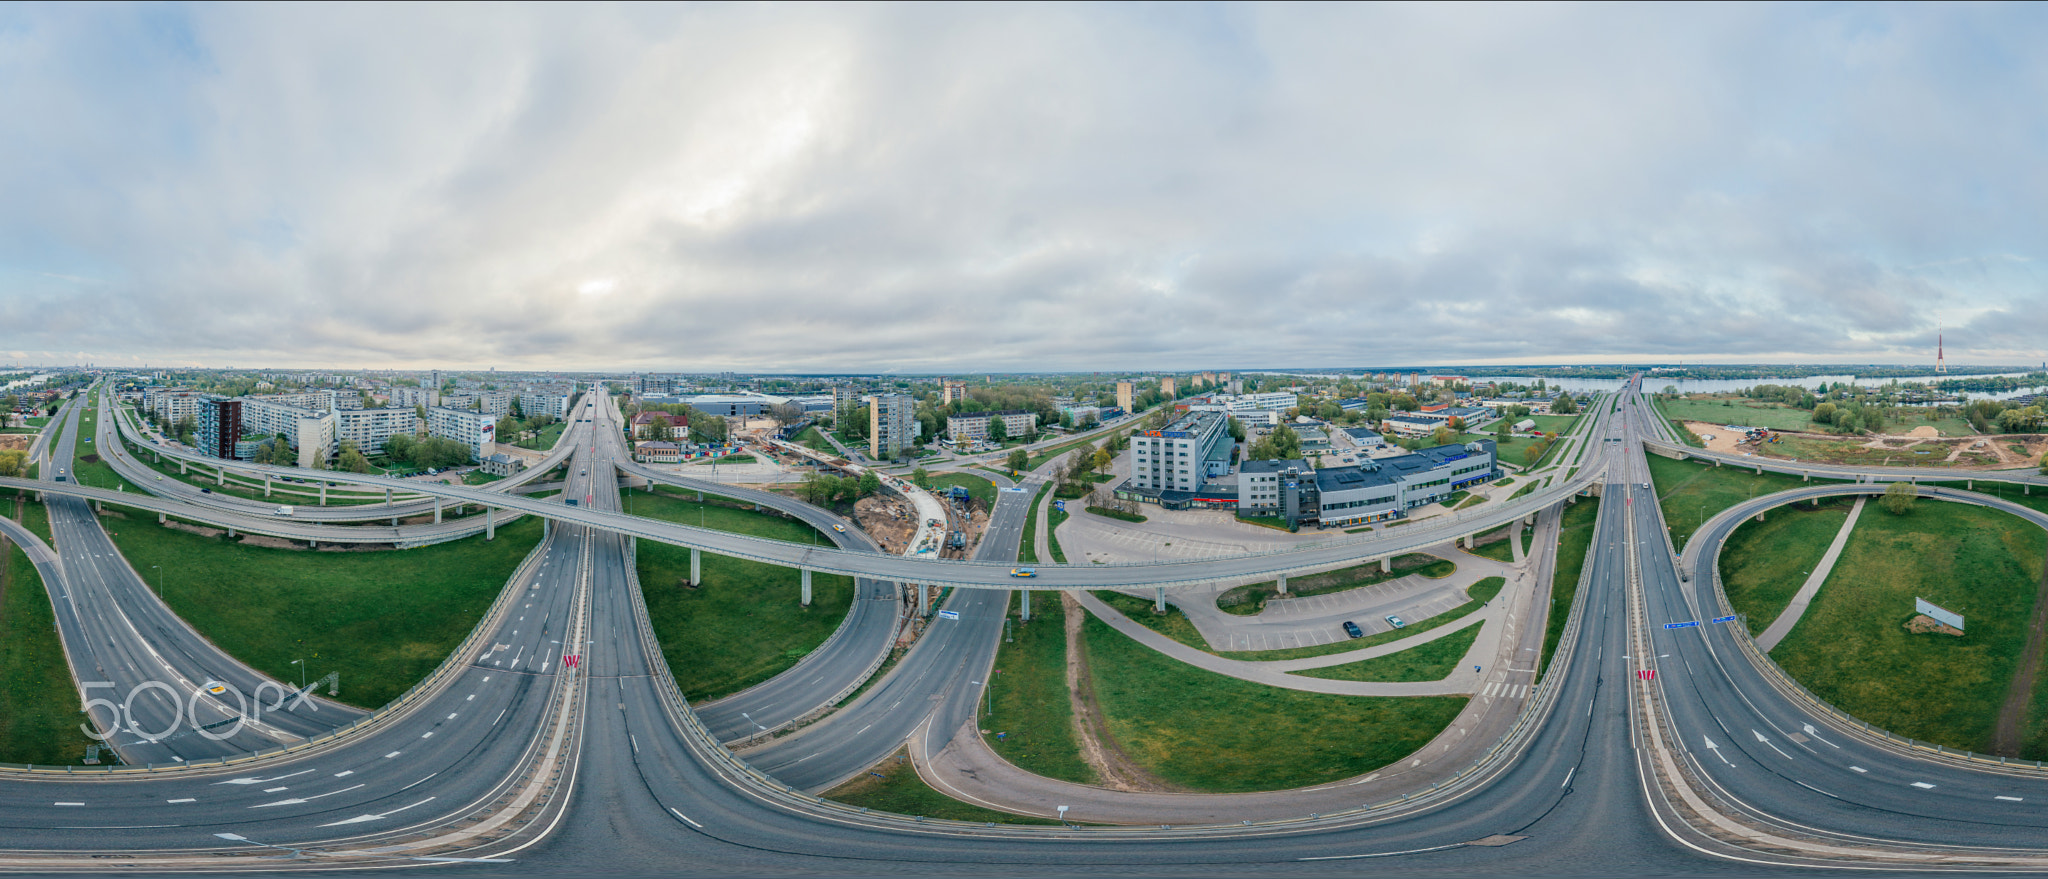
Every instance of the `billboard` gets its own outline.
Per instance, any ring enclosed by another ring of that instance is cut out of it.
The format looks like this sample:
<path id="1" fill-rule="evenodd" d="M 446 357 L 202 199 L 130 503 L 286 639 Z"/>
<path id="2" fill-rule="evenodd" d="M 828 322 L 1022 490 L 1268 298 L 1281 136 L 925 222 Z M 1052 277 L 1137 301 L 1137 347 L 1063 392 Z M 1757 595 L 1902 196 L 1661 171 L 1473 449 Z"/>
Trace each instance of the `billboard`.
<path id="1" fill-rule="evenodd" d="M 1964 631 L 1964 617 L 1960 615 L 1941 608 L 1925 600 L 1916 597 L 1916 611 L 1959 631 Z"/>

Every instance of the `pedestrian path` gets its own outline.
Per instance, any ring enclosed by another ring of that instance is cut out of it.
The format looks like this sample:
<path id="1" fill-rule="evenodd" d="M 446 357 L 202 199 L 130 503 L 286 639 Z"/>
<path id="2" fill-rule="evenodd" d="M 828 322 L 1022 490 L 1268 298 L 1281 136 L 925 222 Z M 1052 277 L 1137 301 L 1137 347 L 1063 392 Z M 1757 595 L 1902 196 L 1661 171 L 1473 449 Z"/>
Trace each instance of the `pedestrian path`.
<path id="1" fill-rule="evenodd" d="M 1836 562 L 1864 507 L 1867 496 L 1858 496 L 1850 513 L 1836 536 L 1805 582 L 1785 609 L 1756 640 L 1759 649 L 1768 653 L 1789 634 L 1803 616 L 1815 595 Z"/>

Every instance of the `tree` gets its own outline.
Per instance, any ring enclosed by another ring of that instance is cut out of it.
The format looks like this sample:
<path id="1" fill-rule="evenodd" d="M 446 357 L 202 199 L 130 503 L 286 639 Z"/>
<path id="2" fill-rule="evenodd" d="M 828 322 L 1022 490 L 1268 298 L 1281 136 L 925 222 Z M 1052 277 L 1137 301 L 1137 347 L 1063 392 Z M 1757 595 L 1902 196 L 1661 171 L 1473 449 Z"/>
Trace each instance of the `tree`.
<path id="1" fill-rule="evenodd" d="M 1012 450 L 1007 457 L 1006 464 L 1010 470 L 1020 472 L 1026 469 L 1029 459 L 1028 453 L 1022 447 Z"/>
<path id="2" fill-rule="evenodd" d="M 920 488 L 929 489 L 931 486 L 931 478 L 927 469 L 923 467 L 916 467 L 911 474 L 911 481 Z M 879 480 L 877 480 L 877 488 L 879 485 Z"/>
<path id="3" fill-rule="evenodd" d="M 26 468 L 27 452 L 23 450 L 6 450 L 0 452 L 0 476 L 12 478 L 18 478 L 24 475 Z"/>
<path id="4" fill-rule="evenodd" d="M 1432 439 L 1435 445 L 1441 446 L 1450 444 L 1454 442 L 1457 436 L 1457 432 L 1450 427 L 1446 425 L 1437 427 L 1432 434 Z"/>
<path id="5" fill-rule="evenodd" d="M 1096 449 L 1091 458 L 1091 463 L 1094 470 L 1098 472 L 1107 472 L 1113 463 L 1114 455 L 1107 449 L 1105 443 L 1105 447 Z"/>
<path id="6" fill-rule="evenodd" d="M 881 486 L 879 476 L 872 470 L 863 470 L 858 478 L 857 485 L 858 496 L 865 497 L 873 495 L 879 491 Z"/>
<path id="7" fill-rule="evenodd" d="M 1832 424 L 1837 408 L 1836 404 L 1829 402 L 1820 402 L 1813 408 L 1812 421 L 1821 424 Z"/>
<path id="8" fill-rule="evenodd" d="M 414 437 L 404 434 L 393 434 L 383 443 L 383 450 L 390 459 L 397 462 L 410 462 L 412 458 L 412 451 L 416 441 Z"/>
<path id="9" fill-rule="evenodd" d="M 359 450 L 354 442 L 350 441 L 342 443 L 338 464 L 340 469 L 355 473 L 369 473 L 370 465 L 367 459 Z"/>
<path id="10" fill-rule="evenodd" d="M 495 428 L 495 436 L 510 442 L 523 428 L 521 422 L 510 415 L 501 418 Z"/>
<path id="11" fill-rule="evenodd" d="M 2040 464 L 2040 470 L 2044 475 L 2048 475 L 2048 454 L 2044 454 L 2041 459 Z"/>
<path id="12" fill-rule="evenodd" d="M 649 438 L 654 441 L 671 441 L 674 437 L 673 425 L 667 415 L 655 415 L 649 426 Z"/>
<path id="13" fill-rule="evenodd" d="M 802 406 L 789 402 L 775 404 L 769 408 L 769 414 L 779 427 L 785 427 L 803 420 L 804 416 Z"/>
<path id="14" fill-rule="evenodd" d="M 1551 412 L 1558 415 L 1574 414 L 1578 411 L 1576 402 L 1569 393 L 1562 393 L 1554 400 L 1551 406 Z"/>
<path id="15" fill-rule="evenodd" d="M 1910 482 L 1893 482 L 1886 490 L 1880 502 L 1885 510 L 1895 515 L 1903 515 L 1910 511 L 1917 496 L 1917 487 Z"/>
<path id="16" fill-rule="evenodd" d="M 1000 416 L 989 416 L 987 433 L 991 442 L 1000 443 L 1008 439 L 1006 421 Z"/>

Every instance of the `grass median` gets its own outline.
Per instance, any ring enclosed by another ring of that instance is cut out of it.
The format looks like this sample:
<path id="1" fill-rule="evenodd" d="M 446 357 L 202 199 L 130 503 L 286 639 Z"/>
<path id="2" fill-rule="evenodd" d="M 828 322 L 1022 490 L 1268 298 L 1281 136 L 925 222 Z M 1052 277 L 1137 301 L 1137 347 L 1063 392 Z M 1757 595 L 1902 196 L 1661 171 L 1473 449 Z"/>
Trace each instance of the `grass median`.
<path id="1" fill-rule="evenodd" d="M 1465 705 L 1467 697 L 1356 697 L 1313 693 L 1263 685 L 1195 668 L 1164 656 L 1127 637 L 1090 615 L 1083 623 L 1095 696 L 1117 747 L 1135 763 L 1169 784 L 1196 791 L 1225 793 L 1289 789 L 1358 776 L 1393 763 L 1413 753 L 1441 732 Z"/>
<path id="2" fill-rule="evenodd" d="M 82 762 L 85 748 L 92 743 L 78 728 L 83 719 L 81 701 L 74 687 L 57 630 L 52 603 L 37 570 L 23 549 L 0 539 L 0 627 L 0 762 L 74 766 Z M 24 525 L 48 538 L 47 510 L 40 504 L 8 498 L 1 502 L 9 516 L 20 515 Z"/>
<path id="3" fill-rule="evenodd" d="M 2048 532 L 2010 514 L 1969 505 L 1921 500 L 1903 517 L 1866 506 L 1835 566 L 1801 620 L 1771 654 L 1786 672 L 1839 709 L 1894 733 L 1955 748 L 1985 752 L 2029 633 L 2029 620 L 2040 585 Z M 1965 616 L 1966 635 L 1914 634 L 1904 629 L 1918 597 Z M 2048 758 L 2048 742 L 2036 736 L 2018 754 L 2027 759 Z"/>
<path id="4" fill-rule="evenodd" d="M 1038 563 L 1035 540 L 1035 533 L 1037 529 L 1037 510 L 1052 487 L 1050 482 L 1039 489 L 1027 510 L 1025 523 L 1021 535 L 1018 557 L 1019 562 L 1029 565 L 1034 565 Z"/>
<path id="5" fill-rule="evenodd" d="M 1409 553 L 1393 558 L 1391 571 L 1382 571 L 1380 562 L 1375 561 L 1345 569 L 1289 578 L 1289 594 L 1297 598 L 1364 588 L 1414 574 L 1437 580 L 1449 576 L 1457 570 L 1454 562 L 1419 553 Z M 1235 615 L 1248 616 L 1262 612 L 1267 601 L 1279 598 L 1276 581 L 1267 581 L 1233 588 L 1219 595 L 1216 600 L 1219 609 Z"/>
<path id="6" fill-rule="evenodd" d="M 1736 613 L 1745 614 L 1751 636 L 1761 634 L 1786 608 L 1840 530 L 1854 501 L 1850 497 L 1822 498 L 1818 508 L 1804 502 L 1772 509 L 1762 522 L 1751 520 L 1740 525 L 1728 539 L 1720 555 L 1720 571 L 1727 596 Z M 1879 512 L 1874 505 L 1866 508 L 1865 516 Z"/>
<path id="7" fill-rule="evenodd" d="M 131 512 L 101 520 L 128 562 L 152 587 L 159 584 L 171 609 L 230 655 L 279 680 L 299 680 L 302 658 L 307 680 L 341 672 L 340 701 L 366 708 L 380 707 L 425 677 L 471 632 L 523 558 L 541 538 L 541 523 L 531 516 L 498 528 L 496 541 L 477 536 L 415 549 L 380 551 L 315 551 L 251 545 L 159 524 L 146 514 Z"/>
<path id="8" fill-rule="evenodd" d="M 1017 618 L 1014 597 L 1009 631 L 997 654 L 993 687 L 993 713 L 986 715 L 980 726 L 991 731 L 985 738 L 996 753 L 1015 766 L 1038 775 L 1083 784 L 1100 783 L 1094 771 L 1083 760 L 1074 734 L 1072 704 L 1066 680 L 1066 636 L 1061 602 L 1057 594 L 1042 593 L 1038 596 L 1039 614 L 1027 624 Z"/>
<path id="9" fill-rule="evenodd" d="M 1721 467 L 1694 461 L 1681 461 L 1649 454 L 1647 460 L 1664 519 L 1671 532 L 1674 548 L 1682 549 L 1695 531 L 1709 518 L 1721 511 L 1755 497 L 1809 485 L 1799 477 L 1769 472 L 1760 474 L 1753 470 L 1732 466 Z"/>
<path id="10" fill-rule="evenodd" d="M 813 575 L 813 604 L 807 608 L 800 604 L 799 571 L 791 568 L 703 552 L 701 584 L 688 585 L 691 549 L 642 539 L 637 546 L 638 572 L 652 627 L 679 688 L 693 702 L 714 699 L 743 690 L 788 669 L 830 637 L 850 609 L 855 589 L 852 576 L 818 573 Z M 663 487 L 652 494 L 635 492 L 632 501 L 633 515 L 828 548 L 832 542 L 804 522 L 776 514 L 694 501 Z"/>
<path id="11" fill-rule="evenodd" d="M 935 493 L 954 487 L 966 488 L 971 498 L 983 511 L 992 511 L 997 500 L 997 488 L 991 481 L 982 477 L 963 473 L 949 472 L 934 474 L 930 478 L 931 488 Z"/>
<path id="12" fill-rule="evenodd" d="M 1485 623 L 1479 623 L 1428 642 L 1394 653 L 1346 664 L 1299 671 L 1292 674 L 1314 678 L 1366 682 L 1417 682 L 1442 680 L 1453 672 L 1474 643 Z"/>
<path id="13" fill-rule="evenodd" d="M 1570 614 L 1597 523 L 1600 499 L 1588 497 L 1566 506 L 1563 515 L 1546 619 L 1546 630 L 1541 661 L 1536 679 L 1540 681 L 1551 660 Z"/>

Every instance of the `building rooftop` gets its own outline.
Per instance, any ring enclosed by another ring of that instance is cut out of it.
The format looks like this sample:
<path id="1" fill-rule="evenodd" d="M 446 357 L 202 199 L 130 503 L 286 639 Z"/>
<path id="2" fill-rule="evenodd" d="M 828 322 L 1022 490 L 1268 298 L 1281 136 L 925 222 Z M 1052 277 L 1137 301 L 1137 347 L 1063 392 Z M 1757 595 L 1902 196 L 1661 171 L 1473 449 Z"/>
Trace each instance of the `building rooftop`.
<path id="1" fill-rule="evenodd" d="M 1303 472 L 1309 472 L 1311 468 L 1305 459 L 1277 459 L 1273 460 L 1252 460 L 1243 462 L 1240 468 L 1240 472 L 1247 473 L 1277 473 L 1291 468 Z"/>

